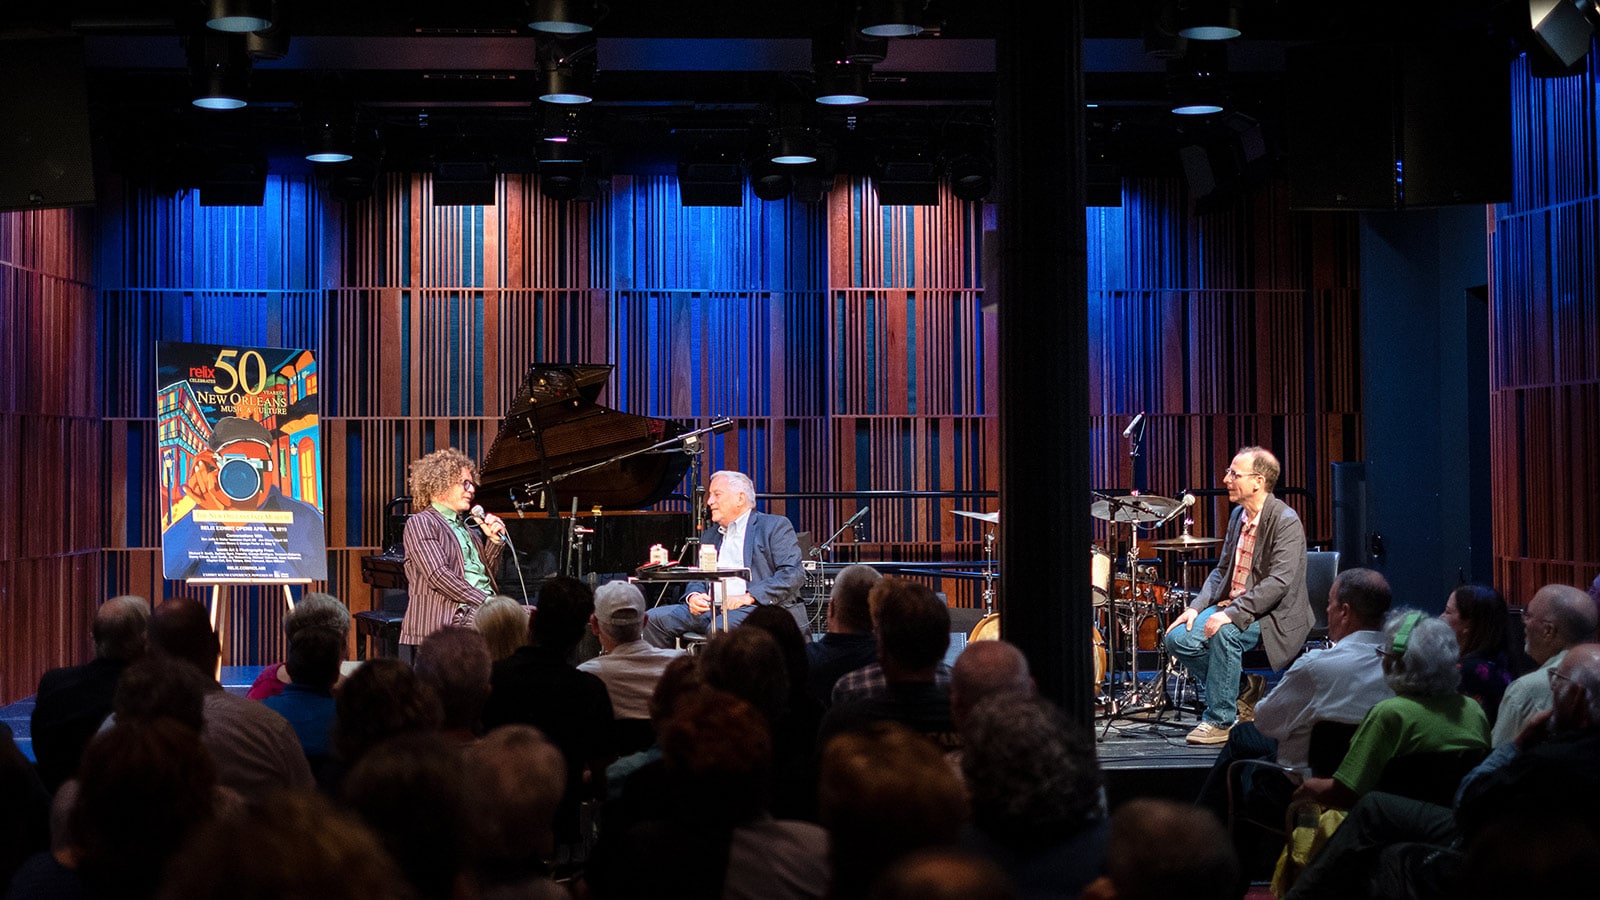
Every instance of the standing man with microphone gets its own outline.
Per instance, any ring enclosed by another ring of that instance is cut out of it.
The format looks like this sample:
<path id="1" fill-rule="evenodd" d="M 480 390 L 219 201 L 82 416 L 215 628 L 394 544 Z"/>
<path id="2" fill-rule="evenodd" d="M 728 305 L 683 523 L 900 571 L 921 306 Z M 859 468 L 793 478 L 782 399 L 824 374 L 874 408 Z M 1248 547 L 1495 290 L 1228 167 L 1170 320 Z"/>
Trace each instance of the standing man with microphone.
<path id="1" fill-rule="evenodd" d="M 411 463 L 409 478 L 415 512 L 407 518 L 403 535 L 406 573 L 410 597 L 400 630 L 401 657 L 409 662 L 414 658 L 416 648 L 428 635 L 448 625 L 471 625 L 477 608 L 496 592 L 492 574 L 506 545 L 506 527 L 502 520 L 473 505 L 478 471 L 469 458 L 453 447 L 431 453 Z"/>

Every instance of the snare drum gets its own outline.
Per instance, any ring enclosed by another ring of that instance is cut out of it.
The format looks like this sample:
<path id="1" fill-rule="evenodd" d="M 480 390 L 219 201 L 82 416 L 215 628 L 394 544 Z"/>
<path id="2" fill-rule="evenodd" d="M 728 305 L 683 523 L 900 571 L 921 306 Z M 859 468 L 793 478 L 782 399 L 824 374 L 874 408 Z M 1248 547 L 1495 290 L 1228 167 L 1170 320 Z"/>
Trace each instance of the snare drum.
<path id="1" fill-rule="evenodd" d="M 1137 589 L 1138 597 L 1133 596 L 1134 590 L 1133 580 L 1127 575 L 1119 573 L 1115 577 L 1114 597 L 1120 602 L 1140 601 L 1160 606 L 1165 606 L 1168 586 L 1156 581 L 1154 569 L 1142 567 L 1139 572 L 1139 579 Z"/>
<path id="2" fill-rule="evenodd" d="M 1093 605 L 1097 607 L 1104 606 L 1109 598 L 1112 585 L 1112 557 L 1107 551 L 1095 544 L 1091 544 L 1091 584 Z"/>

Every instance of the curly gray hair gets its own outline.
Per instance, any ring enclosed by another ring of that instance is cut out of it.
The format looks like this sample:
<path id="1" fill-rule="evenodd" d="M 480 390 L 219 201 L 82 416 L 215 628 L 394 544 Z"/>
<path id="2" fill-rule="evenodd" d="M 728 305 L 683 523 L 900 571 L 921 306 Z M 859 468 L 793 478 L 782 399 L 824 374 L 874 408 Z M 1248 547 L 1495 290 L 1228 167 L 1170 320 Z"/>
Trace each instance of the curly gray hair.
<path id="1" fill-rule="evenodd" d="M 1458 668 L 1459 646 L 1452 630 L 1443 622 L 1414 609 L 1403 609 L 1390 612 L 1383 629 L 1384 669 L 1385 681 L 1397 695 L 1420 696 L 1444 696 L 1456 691 L 1460 678 Z M 1408 624 L 1410 628 L 1403 652 L 1395 653 L 1395 638 Z"/>

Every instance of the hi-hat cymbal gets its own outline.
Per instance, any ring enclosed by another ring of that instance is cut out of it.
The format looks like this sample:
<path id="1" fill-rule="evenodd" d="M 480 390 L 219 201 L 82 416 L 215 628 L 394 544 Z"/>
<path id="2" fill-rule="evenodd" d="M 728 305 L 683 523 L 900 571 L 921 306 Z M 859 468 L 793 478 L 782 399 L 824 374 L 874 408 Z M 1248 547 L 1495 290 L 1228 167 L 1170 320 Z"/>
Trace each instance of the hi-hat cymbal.
<path id="1" fill-rule="evenodd" d="M 999 518 L 999 514 L 998 510 L 993 512 L 985 513 L 961 510 L 953 510 L 952 512 L 956 515 L 975 519 L 990 523 L 998 524 Z"/>
<path id="2" fill-rule="evenodd" d="M 1123 495 L 1097 500 L 1091 506 L 1091 514 L 1095 517 L 1112 521 L 1146 523 L 1167 520 L 1183 505 L 1181 501 L 1154 495 Z"/>
<path id="3" fill-rule="evenodd" d="M 1184 534 L 1177 538 L 1161 540 L 1150 542 L 1149 546 L 1159 550 L 1182 550 L 1206 546 L 1212 546 L 1222 543 L 1222 539 L 1213 537 L 1201 537 L 1188 534 Z"/>

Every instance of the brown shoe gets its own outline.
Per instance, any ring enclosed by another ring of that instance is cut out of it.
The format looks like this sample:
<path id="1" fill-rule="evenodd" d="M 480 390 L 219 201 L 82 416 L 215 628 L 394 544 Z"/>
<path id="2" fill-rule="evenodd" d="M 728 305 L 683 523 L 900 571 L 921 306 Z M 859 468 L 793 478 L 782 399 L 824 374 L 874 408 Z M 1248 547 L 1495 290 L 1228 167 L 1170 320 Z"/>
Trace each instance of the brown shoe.
<path id="1" fill-rule="evenodd" d="M 1254 708 L 1265 692 L 1265 680 L 1263 676 L 1252 674 L 1243 675 L 1244 684 L 1236 704 L 1237 720 L 1243 722 L 1251 722 L 1254 718 Z"/>
<path id="2" fill-rule="evenodd" d="M 1232 726 L 1221 727 L 1206 723 L 1202 723 L 1188 733 L 1185 739 L 1187 743 L 1195 745 L 1214 745 L 1226 743 Z"/>

